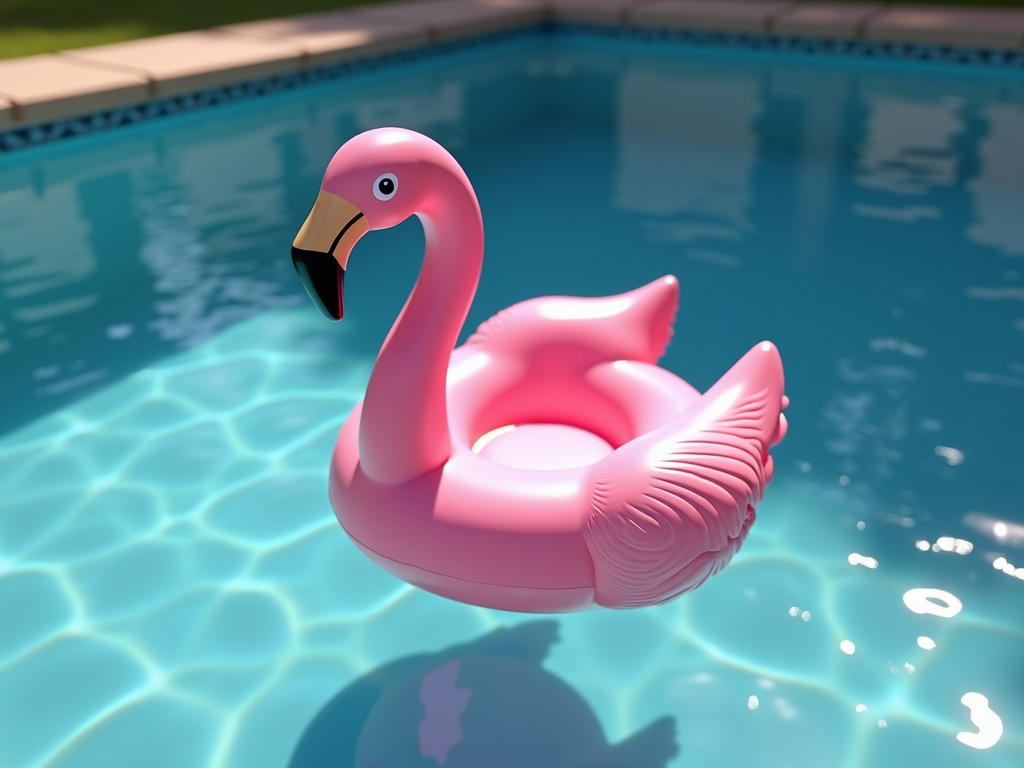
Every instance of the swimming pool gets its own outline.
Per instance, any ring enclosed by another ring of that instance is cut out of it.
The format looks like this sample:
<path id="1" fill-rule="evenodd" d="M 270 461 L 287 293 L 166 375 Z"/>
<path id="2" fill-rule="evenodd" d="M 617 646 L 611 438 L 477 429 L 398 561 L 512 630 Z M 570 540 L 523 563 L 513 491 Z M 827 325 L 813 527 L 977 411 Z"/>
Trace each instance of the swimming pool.
<path id="1" fill-rule="evenodd" d="M 1024 462 L 1024 157 L 1024 77 L 1011 72 L 536 33 L 285 93 L 9 154 L 0 159 L 0 388 L 0 622 L 0 766 L 478 766 L 1014 766 L 1024 758 L 1024 515 L 1016 485 Z M 776 450 L 777 475 L 740 556 L 698 591 L 660 608 L 539 618 L 466 607 L 410 588 L 373 567 L 343 536 L 326 499 L 327 460 L 340 424 L 364 388 L 375 353 L 413 282 L 423 240 L 416 221 L 364 238 L 350 262 L 345 322 L 323 322 L 295 279 L 287 252 L 335 148 L 358 131 L 393 123 L 441 140 L 462 163 L 479 193 L 488 235 L 484 274 L 465 332 L 507 304 L 539 294 L 613 294 L 673 272 L 683 292 L 674 341 L 662 363 L 703 390 L 757 340 L 775 340 L 786 364 L 790 435 Z M 957 737 L 977 731 L 962 696 L 982 694 L 1005 728 L 994 746 Z M 426 709 L 440 712 L 442 737 L 425 748 L 418 731 Z M 963 604 L 954 617 L 949 599 L 921 603 L 924 588 L 942 590 Z M 462 712 L 455 688 L 472 691 Z"/>

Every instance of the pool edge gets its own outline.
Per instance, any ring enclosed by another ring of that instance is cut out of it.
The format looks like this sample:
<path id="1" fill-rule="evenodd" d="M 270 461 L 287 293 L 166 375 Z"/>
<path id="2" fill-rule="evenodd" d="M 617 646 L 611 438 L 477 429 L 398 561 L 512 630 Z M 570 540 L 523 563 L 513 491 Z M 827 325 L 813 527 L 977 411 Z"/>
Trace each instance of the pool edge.
<path id="1" fill-rule="evenodd" d="M 1024 70 L 1024 11 L 894 6 L 879 3 L 821 4 L 772 0 L 732 0 L 723 4 L 704 0 L 409 0 L 347 10 L 259 21 L 0 62 L 0 153 L 336 78 L 524 34 L 556 32 L 815 54 L 824 53 Z"/>

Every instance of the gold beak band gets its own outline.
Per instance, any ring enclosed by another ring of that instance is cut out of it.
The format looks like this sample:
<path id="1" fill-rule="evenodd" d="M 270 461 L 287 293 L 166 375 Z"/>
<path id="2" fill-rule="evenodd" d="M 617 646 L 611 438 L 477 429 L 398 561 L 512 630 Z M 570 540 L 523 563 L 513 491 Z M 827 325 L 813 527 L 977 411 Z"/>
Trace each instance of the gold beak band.
<path id="1" fill-rule="evenodd" d="M 293 242 L 292 251 L 293 264 L 300 279 L 317 308 L 326 316 L 339 321 L 343 314 L 344 274 L 352 248 L 370 228 L 365 216 L 354 204 L 335 194 L 321 190 L 310 213 Z"/>
<path id="2" fill-rule="evenodd" d="M 315 252 L 334 256 L 341 268 L 345 269 L 352 249 L 357 241 L 370 229 L 360 209 L 344 198 L 329 192 L 321 190 L 312 209 L 293 242 L 293 247 L 301 250 Z"/>

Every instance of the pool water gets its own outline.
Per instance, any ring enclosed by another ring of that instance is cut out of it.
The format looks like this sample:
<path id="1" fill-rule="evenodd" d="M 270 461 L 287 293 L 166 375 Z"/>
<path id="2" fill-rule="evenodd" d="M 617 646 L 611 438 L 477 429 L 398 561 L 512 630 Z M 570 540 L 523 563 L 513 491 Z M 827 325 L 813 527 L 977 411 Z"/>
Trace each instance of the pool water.
<path id="1" fill-rule="evenodd" d="M 9 154 L 0 160 L 0 767 L 160 766 L 413 768 L 419 766 L 882 768 L 904 766 L 1020 768 L 1024 761 L 1024 568 L 1024 306 L 1024 76 L 995 70 L 693 47 L 560 33 L 523 36 L 281 94 Z M 416 220 L 362 239 L 350 261 L 344 322 L 322 320 L 296 281 L 287 252 L 334 150 L 357 131 L 391 123 L 426 132 L 453 151 L 478 189 L 488 237 L 484 274 L 464 335 L 503 306 L 540 294 L 615 294 L 671 272 L 682 282 L 675 339 L 662 363 L 703 390 L 760 339 L 776 341 L 786 366 L 790 435 L 774 452 L 778 470 L 745 546 L 728 568 L 695 592 L 659 608 L 542 617 L 461 606 L 407 586 L 371 565 L 342 534 L 326 498 L 327 462 L 339 425 L 362 394 L 377 350 L 414 280 L 424 238 Z"/>

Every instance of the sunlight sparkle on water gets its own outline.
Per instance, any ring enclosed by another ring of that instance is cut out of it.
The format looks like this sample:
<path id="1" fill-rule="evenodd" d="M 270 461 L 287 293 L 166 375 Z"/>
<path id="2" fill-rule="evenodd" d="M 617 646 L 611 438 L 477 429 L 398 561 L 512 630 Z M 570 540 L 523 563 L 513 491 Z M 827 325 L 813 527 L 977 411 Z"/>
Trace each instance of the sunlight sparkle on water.
<path id="1" fill-rule="evenodd" d="M 861 555 L 857 553 L 851 553 L 848 557 L 848 561 L 850 565 L 860 565 L 870 569 L 876 569 L 879 564 L 876 558 L 868 556 Z"/>
<path id="2" fill-rule="evenodd" d="M 932 547 L 933 551 L 937 552 L 941 551 L 946 552 L 951 552 L 962 555 L 969 554 L 973 549 L 973 543 L 966 540 L 947 536 L 943 536 L 938 539 Z"/>
<path id="3" fill-rule="evenodd" d="M 932 588 L 916 588 L 904 593 L 903 600 L 907 608 L 918 614 L 927 614 L 945 618 L 952 618 L 961 612 L 963 606 L 960 600 L 949 592 Z"/>
<path id="4" fill-rule="evenodd" d="M 1007 575 L 1015 577 L 1024 581 L 1024 567 L 1017 567 L 1012 563 L 1010 563 L 1004 556 L 999 556 L 993 562 L 993 566 L 996 570 L 1000 570 Z"/>
<path id="5" fill-rule="evenodd" d="M 987 749 L 995 745 L 1000 739 L 1003 733 L 1003 724 L 1001 718 L 990 708 L 988 698 L 979 693 L 975 692 L 967 692 L 962 697 L 960 702 L 970 709 L 970 719 L 979 730 L 977 733 L 971 732 L 961 732 L 957 734 L 957 740 L 972 748 L 979 749 Z"/>

